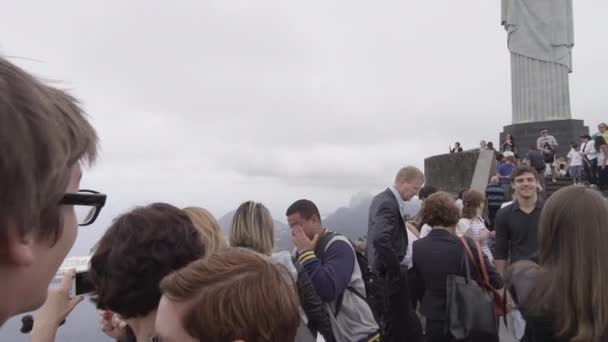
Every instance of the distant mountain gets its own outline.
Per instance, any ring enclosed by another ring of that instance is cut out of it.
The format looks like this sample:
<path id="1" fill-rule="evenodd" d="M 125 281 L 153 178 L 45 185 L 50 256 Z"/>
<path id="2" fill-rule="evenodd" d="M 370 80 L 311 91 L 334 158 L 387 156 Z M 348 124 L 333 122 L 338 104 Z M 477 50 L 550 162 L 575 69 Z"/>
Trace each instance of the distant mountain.
<path id="1" fill-rule="evenodd" d="M 373 198 L 371 194 L 363 197 L 359 194 L 354 196 L 349 207 L 343 207 L 339 208 L 334 212 L 326 216 L 322 221 L 324 227 L 332 231 L 338 232 L 344 235 L 353 241 L 366 236 L 368 229 L 368 225 L 369 207 Z"/>
<path id="2" fill-rule="evenodd" d="M 350 207 L 342 207 L 338 209 L 333 213 L 328 215 L 323 221 L 324 227 L 330 230 L 338 232 L 344 235 L 353 241 L 367 236 L 368 230 L 369 212 L 369 208 L 374 196 L 370 194 L 358 193 L 351 198 Z M 405 203 L 405 216 L 412 217 L 417 214 L 420 209 L 421 201 L 415 198 Z"/>

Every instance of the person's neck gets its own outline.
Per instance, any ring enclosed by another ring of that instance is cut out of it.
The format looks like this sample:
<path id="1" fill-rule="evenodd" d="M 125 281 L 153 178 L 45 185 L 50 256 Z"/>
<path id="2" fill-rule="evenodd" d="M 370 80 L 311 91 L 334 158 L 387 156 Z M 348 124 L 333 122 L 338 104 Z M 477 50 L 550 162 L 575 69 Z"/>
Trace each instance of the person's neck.
<path id="1" fill-rule="evenodd" d="M 155 310 L 142 317 L 127 319 L 124 321 L 132 328 L 133 332 L 136 337 L 137 342 L 147 342 L 156 335 L 155 328 L 156 310 Z"/>
<path id="2" fill-rule="evenodd" d="M 433 226 L 432 229 L 443 230 L 450 232 L 451 234 L 455 234 L 455 227 L 449 227 L 437 226 Z"/>
<path id="3" fill-rule="evenodd" d="M 522 198 L 518 196 L 516 200 L 519 205 L 520 209 L 530 212 L 531 211 L 536 207 L 536 205 L 538 198 L 537 194 L 534 194 L 532 197 L 528 198 Z"/>

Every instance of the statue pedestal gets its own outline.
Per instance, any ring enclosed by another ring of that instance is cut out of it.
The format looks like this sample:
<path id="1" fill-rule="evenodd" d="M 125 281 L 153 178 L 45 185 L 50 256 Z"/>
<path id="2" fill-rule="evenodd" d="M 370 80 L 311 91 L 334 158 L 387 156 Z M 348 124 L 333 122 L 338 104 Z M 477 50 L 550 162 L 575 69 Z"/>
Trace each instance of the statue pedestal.
<path id="1" fill-rule="evenodd" d="M 566 156 L 570 149 L 570 142 L 580 143 L 580 136 L 589 132 L 589 127 L 584 125 L 583 120 L 568 119 L 566 120 L 557 120 L 534 122 L 509 125 L 504 127 L 503 131 L 500 135 L 500 145 L 494 145 L 498 149 L 502 146 L 506 133 L 511 133 L 515 140 L 516 149 L 522 159 L 528 150 L 530 145 L 536 145 L 537 140 L 540 136 L 540 132 L 544 129 L 548 130 L 550 135 L 554 136 L 559 145 L 557 150 L 558 156 Z"/>

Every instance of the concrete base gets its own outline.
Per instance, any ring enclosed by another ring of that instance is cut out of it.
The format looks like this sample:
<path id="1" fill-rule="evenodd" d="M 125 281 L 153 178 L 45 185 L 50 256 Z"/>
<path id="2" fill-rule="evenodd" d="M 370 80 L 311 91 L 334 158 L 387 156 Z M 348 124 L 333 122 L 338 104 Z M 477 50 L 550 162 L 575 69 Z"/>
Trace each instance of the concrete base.
<path id="1" fill-rule="evenodd" d="M 436 187 L 437 189 L 455 194 L 464 189 L 468 189 L 471 185 L 479 154 L 479 150 L 472 150 L 459 153 L 437 155 L 429 157 L 425 159 L 425 172 L 426 184 Z"/>
<path id="2" fill-rule="evenodd" d="M 549 134 L 555 137 L 559 145 L 557 152 L 559 156 L 564 156 L 570 151 L 570 142 L 575 142 L 580 143 L 580 137 L 582 134 L 589 133 L 589 127 L 585 126 L 583 120 L 567 119 L 569 120 L 557 120 L 516 124 L 505 126 L 500 136 L 500 145 L 494 147 L 500 148 L 506 134 L 511 133 L 515 140 L 516 147 L 517 151 L 522 158 L 529 149 L 529 145 L 536 145 L 536 141 L 540 136 L 540 132 L 544 129 L 549 130 Z"/>
<path id="3" fill-rule="evenodd" d="M 426 184 L 433 186 L 442 191 L 456 194 L 462 190 L 467 189 L 473 189 L 484 193 L 491 176 L 495 175 L 496 164 L 494 151 L 485 150 L 483 151 L 475 150 L 465 151 L 465 152 L 432 156 L 425 159 L 425 172 Z"/>

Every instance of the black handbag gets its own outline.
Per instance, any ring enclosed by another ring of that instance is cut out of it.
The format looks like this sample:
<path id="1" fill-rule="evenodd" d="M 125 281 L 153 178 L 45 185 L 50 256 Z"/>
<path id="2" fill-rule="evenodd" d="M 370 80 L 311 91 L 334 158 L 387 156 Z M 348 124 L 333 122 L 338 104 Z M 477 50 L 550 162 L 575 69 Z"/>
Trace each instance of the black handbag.
<path id="1" fill-rule="evenodd" d="M 454 275 L 447 275 L 446 327 L 447 333 L 457 340 L 478 341 L 496 341 L 498 334 L 498 319 L 495 313 L 495 309 L 494 294 L 486 289 L 471 278 L 470 268 L 470 262 L 475 262 L 475 260 L 470 260 L 463 246 L 463 254 L 462 258 L 465 267 L 466 273 L 465 277 Z M 465 239 L 460 240 L 466 244 Z"/>

